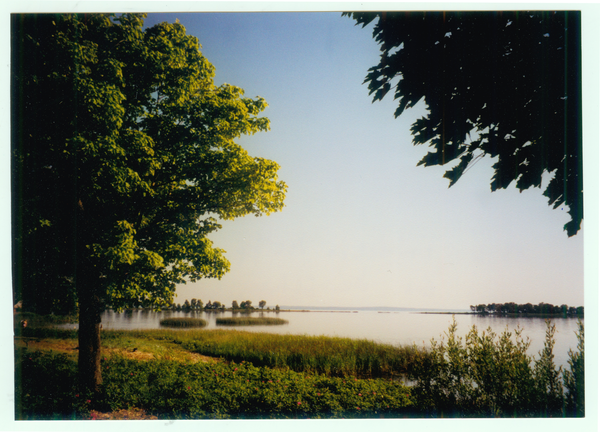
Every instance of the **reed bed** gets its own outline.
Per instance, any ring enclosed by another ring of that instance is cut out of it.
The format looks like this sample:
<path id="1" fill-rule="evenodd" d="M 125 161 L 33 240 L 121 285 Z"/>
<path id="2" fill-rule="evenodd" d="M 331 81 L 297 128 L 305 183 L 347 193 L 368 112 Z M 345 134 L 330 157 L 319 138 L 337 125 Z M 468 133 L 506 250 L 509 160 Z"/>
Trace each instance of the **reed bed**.
<path id="1" fill-rule="evenodd" d="M 426 353 L 413 347 L 401 347 L 373 342 L 374 341 L 322 336 L 286 335 L 229 330 L 214 330 L 201 332 L 188 332 L 180 338 L 182 348 L 208 356 L 221 357 L 234 362 L 247 361 L 259 366 L 286 368 L 301 372 L 317 373 L 332 376 L 384 377 L 403 376 L 411 372 Z"/>
<path id="2" fill-rule="evenodd" d="M 281 325 L 288 324 L 288 321 L 283 319 L 278 318 L 262 317 L 228 317 L 224 318 L 216 318 L 216 325 L 236 326 L 257 325 Z"/>
<path id="3" fill-rule="evenodd" d="M 300 335 L 285 335 L 229 329 L 208 330 L 195 328 L 189 328 L 183 331 L 172 328 L 146 330 L 103 330 L 102 335 L 102 347 L 134 348 L 144 349 L 162 356 L 164 349 L 178 349 L 235 362 L 245 361 L 260 366 L 289 369 L 299 372 L 317 373 L 335 377 L 350 376 L 368 378 L 399 378 L 407 376 L 426 360 L 428 352 L 413 346 L 397 346 L 379 343 L 364 339 L 355 339 L 336 337 Z M 38 329 L 26 329 L 29 336 L 59 338 L 77 338 L 77 331 Z"/>
<path id="4" fill-rule="evenodd" d="M 203 319 L 197 318 L 167 318 L 160 321 L 160 326 L 173 327 L 204 327 L 207 325 L 207 321 Z"/>

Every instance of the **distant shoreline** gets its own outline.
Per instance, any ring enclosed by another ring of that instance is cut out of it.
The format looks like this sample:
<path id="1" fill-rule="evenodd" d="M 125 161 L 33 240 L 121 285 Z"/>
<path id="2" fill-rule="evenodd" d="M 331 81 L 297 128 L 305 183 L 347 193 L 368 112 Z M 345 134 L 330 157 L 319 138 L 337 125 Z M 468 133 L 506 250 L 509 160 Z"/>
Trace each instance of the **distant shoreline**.
<path id="1" fill-rule="evenodd" d="M 358 311 L 354 310 L 313 310 L 301 309 L 303 310 L 297 309 L 299 310 L 293 309 L 280 309 L 279 311 L 269 310 L 272 312 L 317 312 L 324 313 L 322 312 L 329 313 L 358 313 Z"/>
<path id="2" fill-rule="evenodd" d="M 471 315 L 483 317 L 500 318 L 584 318 L 583 314 L 570 315 L 566 316 L 563 314 L 532 313 L 502 313 L 496 314 L 472 312 L 427 312 L 415 312 L 421 314 L 438 314 L 461 315 Z"/>

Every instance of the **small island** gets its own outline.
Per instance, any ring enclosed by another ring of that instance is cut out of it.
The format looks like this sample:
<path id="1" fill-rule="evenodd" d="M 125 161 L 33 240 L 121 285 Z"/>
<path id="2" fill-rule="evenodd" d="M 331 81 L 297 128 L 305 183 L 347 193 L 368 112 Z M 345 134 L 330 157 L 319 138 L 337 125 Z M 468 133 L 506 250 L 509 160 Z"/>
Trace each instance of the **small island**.
<path id="1" fill-rule="evenodd" d="M 168 308 L 168 310 L 189 312 L 194 311 L 217 312 L 223 312 L 227 311 L 244 313 L 258 311 L 269 311 L 279 312 L 280 308 L 278 304 L 272 310 L 270 307 L 264 308 L 268 303 L 264 300 L 259 301 L 258 309 L 252 305 L 252 301 L 248 300 L 238 303 L 235 299 L 229 308 L 224 304 L 219 301 L 208 301 L 205 305 L 201 299 L 192 298 L 191 301 L 186 299 L 183 305 L 174 303 Z"/>
<path id="2" fill-rule="evenodd" d="M 231 317 L 227 318 L 216 318 L 216 325 L 233 326 L 260 325 L 280 325 L 287 324 L 289 321 L 278 318 L 260 317 Z"/>
<path id="3" fill-rule="evenodd" d="M 203 319 L 197 318 L 167 318 L 161 320 L 160 323 L 161 326 L 172 327 L 204 327 L 207 325 L 207 321 Z"/>
<path id="4" fill-rule="evenodd" d="M 582 318 L 584 315 L 584 306 L 575 307 L 564 304 L 560 306 L 542 302 L 536 305 L 530 303 L 522 304 L 511 303 L 496 303 L 473 305 L 470 306 L 471 311 L 476 314 L 485 316 L 490 315 L 494 316 L 517 317 L 565 318 Z"/>

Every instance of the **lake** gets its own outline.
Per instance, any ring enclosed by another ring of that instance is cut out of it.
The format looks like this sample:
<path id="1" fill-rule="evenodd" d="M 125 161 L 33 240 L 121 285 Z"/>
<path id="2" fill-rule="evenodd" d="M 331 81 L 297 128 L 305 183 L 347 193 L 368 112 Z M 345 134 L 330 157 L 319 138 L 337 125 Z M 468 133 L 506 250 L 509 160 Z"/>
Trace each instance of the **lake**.
<path id="1" fill-rule="evenodd" d="M 169 317 L 189 317 L 193 316 L 205 319 L 209 323 L 205 329 L 232 329 L 283 334 L 298 334 L 336 336 L 370 340 L 393 345 L 410 345 L 429 346 L 432 338 L 439 340 L 452 322 L 452 315 L 405 311 L 345 310 L 328 311 L 316 310 L 305 312 L 296 311 L 264 312 L 264 316 L 277 316 L 290 322 L 286 325 L 274 326 L 239 326 L 233 327 L 217 326 L 216 317 L 231 317 L 233 312 L 180 312 L 172 311 L 156 312 L 141 310 L 134 310 L 121 313 L 110 311 L 103 312 L 102 321 L 103 329 L 158 329 L 160 320 Z M 458 334 L 464 337 L 474 324 L 480 332 L 489 327 L 498 335 L 507 328 L 512 331 L 520 326 L 524 338 L 529 337 L 531 344 L 529 353 L 536 356 L 543 347 L 546 328 L 545 320 L 540 318 L 513 318 L 481 316 L 468 314 L 455 314 L 455 318 L 458 326 Z M 556 364 L 567 368 L 568 350 L 577 350 L 577 318 L 556 318 L 551 320 L 556 326 L 554 355 Z M 260 316 L 261 312 L 255 312 L 251 316 Z"/>

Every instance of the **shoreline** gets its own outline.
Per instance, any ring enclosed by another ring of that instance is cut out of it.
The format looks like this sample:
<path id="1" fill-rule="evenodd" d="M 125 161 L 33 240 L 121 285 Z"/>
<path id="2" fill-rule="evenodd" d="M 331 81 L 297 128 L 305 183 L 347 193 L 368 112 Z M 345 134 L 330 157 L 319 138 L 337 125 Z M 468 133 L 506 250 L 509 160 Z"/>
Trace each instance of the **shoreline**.
<path id="1" fill-rule="evenodd" d="M 497 314 L 470 312 L 414 312 L 420 314 L 437 314 L 460 315 L 471 315 L 483 317 L 494 318 L 565 318 L 563 319 L 576 318 L 583 319 L 585 315 L 570 315 L 566 316 L 562 314 L 555 314 L 533 313 L 505 313 Z"/>

